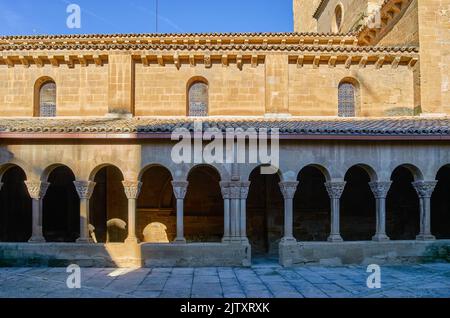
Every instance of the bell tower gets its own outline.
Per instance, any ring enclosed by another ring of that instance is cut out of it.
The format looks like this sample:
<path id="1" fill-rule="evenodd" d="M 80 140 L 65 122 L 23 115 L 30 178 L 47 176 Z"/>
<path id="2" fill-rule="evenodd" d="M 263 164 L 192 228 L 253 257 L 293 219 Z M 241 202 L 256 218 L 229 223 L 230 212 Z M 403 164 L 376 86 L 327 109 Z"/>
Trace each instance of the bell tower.
<path id="1" fill-rule="evenodd" d="M 294 32 L 317 32 L 317 20 L 313 16 L 313 15 L 321 1 L 322 0 L 293 0 L 294 24 Z"/>

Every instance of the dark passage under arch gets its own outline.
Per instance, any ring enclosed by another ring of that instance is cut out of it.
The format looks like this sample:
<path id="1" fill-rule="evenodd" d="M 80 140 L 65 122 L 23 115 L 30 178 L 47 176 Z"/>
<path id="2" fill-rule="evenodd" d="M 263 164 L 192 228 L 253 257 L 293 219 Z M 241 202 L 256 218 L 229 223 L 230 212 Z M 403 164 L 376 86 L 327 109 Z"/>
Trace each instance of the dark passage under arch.
<path id="1" fill-rule="evenodd" d="M 399 167 L 393 171 L 391 179 L 393 182 L 388 193 L 386 204 L 387 208 L 386 215 L 386 224 L 387 234 L 391 240 L 414 240 L 419 233 L 420 225 L 419 198 L 412 184 L 414 181 L 414 177 L 410 170 L 405 167 Z"/>
<path id="2" fill-rule="evenodd" d="M 67 167 L 63 166 L 59 166 L 52 171 L 48 177 L 49 187 L 43 201 L 43 233 L 47 242 L 74 242 L 79 238 L 80 230 L 80 200 L 74 185 L 75 177 L 72 171 Z"/>
<path id="3" fill-rule="evenodd" d="M 185 200 L 185 215 L 184 219 L 185 229 L 185 237 L 188 242 L 221 242 L 224 234 L 224 202 L 221 191 L 220 184 L 220 176 L 216 169 L 209 166 L 201 166 L 193 168 L 188 177 L 189 184 Z"/>
<path id="4" fill-rule="evenodd" d="M 376 205 L 374 196 L 369 184 L 371 180 L 369 174 L 362 168 L 358 166 L 354 166 L 348 170 L 345 177 L 346 185 L 341 198 L 340 221 L 341 235 L 345 241 L 370 241 L 376 232 Z"/>
<path id="5" fill-rule="evenodd" d="M 330 200 L 327 192 L 325 186 L 326 179 L 322 172 L 317 168 L 313 166 L 308 166 L 301 170 L 298 176 L 299 185 L 294 200 L 294 237 L 300 241 L 326 241 L 330 232 Z"/>
<path id="6" fill-rule="evenodd" d="M 137 203 L 137 236 L 141 242 L 154 243 L 168 243 L 173 241 L 176 237 L 176 203 L 171 182 L 172 178 L 170 171 L 161 166 L 152 166 L 143 173 L 141 180 L 143 184 Z"/>
<path id="7" fill-rule="evenodd" d="M 431 199 L 431 231 L 434 236 L 438 239 L 450 239 L 450 166 L 446 166 L 439 170 L 436 179 L 438 182 Z"/>
<path id="8" fill-rule="evenodd" d="M 4 184 L 0 190 L 0 242 L 26 242 L 31 238 L 32 222 L 32 202 L 27 190 L 25 183 L 26 177 L 24 171 L 19 167 L 15 166 L 8 169 L 4 174 L 2 179 L 0 181 Z"/>
<path id="9" fill-rule="evenodd" d="M 250 175 L 250 187 L 247 202 L 247 232 L 249 241 L 252 247 L 252 253 L 257 256 L 260 255 L 276 255 L 278 252 L 278 245 L 283 235 L 284 213 L 284 203 L 282 194 L 279 185 L 280 179 L 278 174 L 264 175 L 260 174 L 260 168 L 256 168 Z"/>

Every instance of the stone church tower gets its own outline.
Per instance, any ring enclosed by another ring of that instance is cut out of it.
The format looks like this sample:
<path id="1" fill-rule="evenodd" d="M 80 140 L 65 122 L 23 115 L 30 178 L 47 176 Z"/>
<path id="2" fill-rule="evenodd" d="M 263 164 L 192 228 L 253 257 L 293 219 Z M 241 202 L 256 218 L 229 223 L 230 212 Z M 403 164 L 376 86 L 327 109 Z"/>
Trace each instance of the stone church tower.
<path id="1" fill-rule="evenodd" d="M 450 0 L 403 0 L 395 1 L 373 0 L 293 0 L 294 12 L 294 32 L 307 32 L 353 34 L 358 38 L 358 46 L 412 46 L 420 48 L 420 61 L 415 69 L 416 83 L 416 106 L 422 114 L 443 114 L 449 112 L 450 98 L 450 65 L 449 43 L 450 37 Z"/>
<path id="2" fill-rule="evenodd" d="M 294 11 L 294 28 L 295 32 L 317 32 L 317 21 L 314 17 L 314 13 L 318 6 L 321 1 L 319 0 L 293 0 Z"/>

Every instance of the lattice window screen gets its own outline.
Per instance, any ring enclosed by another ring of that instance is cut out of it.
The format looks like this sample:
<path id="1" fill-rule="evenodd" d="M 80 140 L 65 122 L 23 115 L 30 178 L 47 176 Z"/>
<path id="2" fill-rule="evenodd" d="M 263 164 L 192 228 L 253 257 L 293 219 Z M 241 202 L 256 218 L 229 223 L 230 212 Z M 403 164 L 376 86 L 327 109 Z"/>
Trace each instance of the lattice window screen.
<path id="1" fill-rule="evenodd" d="M 356 116 L 355 105 L 355 89 L 353 84 L 349 83 L 342 83 L 339 87 L 339 95 L 338 116 L 341 117 L 354 117 Z"/>
<path id="2" fill-rule="evenodd" d="M 208 85 L 201 82 L 196 83 L 192 84 L 189 90 L 189 116 L 199 117 L 208 116 Z"/>
<path id="3" fill-rule="evenodd" d="M 40 117 L 56 117 L 56 84 L 52 82 L 50 82 L 43 85 L 40 90 Z"/>

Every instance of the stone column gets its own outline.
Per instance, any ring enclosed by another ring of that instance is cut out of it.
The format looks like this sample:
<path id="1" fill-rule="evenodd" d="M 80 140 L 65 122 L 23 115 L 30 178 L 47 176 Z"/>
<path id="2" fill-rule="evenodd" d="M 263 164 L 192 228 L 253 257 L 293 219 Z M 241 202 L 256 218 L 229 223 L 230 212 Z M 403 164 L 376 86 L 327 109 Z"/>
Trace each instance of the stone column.
<path id="1" fill-rule="evenodd" d="M 126 195 L 128 199 L 128 236 L 124 243 L 132 243 L 137 244 L 138 240 L 136 236 L 136 202 L 140 192 L 143 183 L 136 181 L 123 181 L 124 190 Z"/>
<path id="2" fill-rule="evenodd" d="M 184 235 L 184 200 L 187 192 L 188 182 L 186 181 L 172 181 L 172 185 L 174 193 L 177 203 L 177 235 L 174 243 L 185 244 L 186 242 Z"/>
<path id="3" fill-rule="evenodd" d="M 281 243 L 295 243 L 297 242 L 293 235 L 293 199 L 295 195 L 299 182 L 295 181 L 287 181 L 283 182 L 280 182 L 279 185 L 284 198 L 284 236 L 281 241 Z"/>
<path id="4" fill-rule="evenodd" d="M 413 182 L 413 186 L 418 194 L 420 201 L 420 233 L 417 237 L 417 240 L 427 241 L 436 239 L 431 233 L 431 197 L 434 190 L 438 182 L 436 181 L 420 181 L 418 182 Z"/>
<path id="5" fill-rule="evenodd" d="M 29 241 L 31 243 L 42 243 L 46 241 L 43 235 L 42 223 L 43 203 L 43 199 L 50 185 L 50 184 L 46 182 L 36 181 L 25 181 L 26 186 L 28 190 L 29 194 L 32 199 L 32 236 Z"/>
<path id="6" fill-rule="evenodd" d="M 374 195 L 376 202 L 376 234 L 372 239 L 379 242 L 382 241 L 387 241 L 390 239 L 386 234 L 386 198 L 389 190 L 392 184 L 389 180 L 385 182 L 373 182 L 369 183 L 371 189 Z"/>
<path id="7" fill-rule="evenodd" d="M 329 242 L 342 242 L 343 240 L 340 234 L 340 199 L 345 188 L 346 182 L 327 182 L 325 184 L 326 188 L 331 200 L 331 233 L 328 239 Z"/>
<path id="8" fill-rule="evenodd" d="M 224 201 L 224 236 L 222 240 L 222 242 L 229 242 L 231 237 L 230 230 L 230 193 L 229 182 L 220 182 L 221 190 Z"/>
<path id="9" fill-rule="evenodd" d="M 3 184 L 4 183 L 0 182 L 0 191 L 1 191 Z"/>
<path id="10" fill-rule="evenodd" d="M 77 192 L 80 199 L 80 236 L 77 240 L 77 243 L 92 243 L 92 239 L 90 238 L 89 231 L 89 202 L 93 193 L 96 183 L 89 181 L 73 181 Z"/>
<path id="11" fill-rule="evenodd" d="M 241 241 L 245 243 L 248 243 L 247 230 L 247 226 L 246 217 L 247 219 L 246 211 L 246 207 L 249 190 L 250 184 L 250 182 L 243 182 L 241 183 L 240 196 L 240 231 Z"/>
<path id="12" fill-rule="evenodd" d="M 241 182 L 235 181 L 231 181 L 233 182 L 229 182 L 230 207 L 230 233 L 231 241 L 236 243 L 241 241 L 241 228 L 240 224 L 241 220 L 240 213 L 241 201 L 240 203 L 241 193 Z"/>

